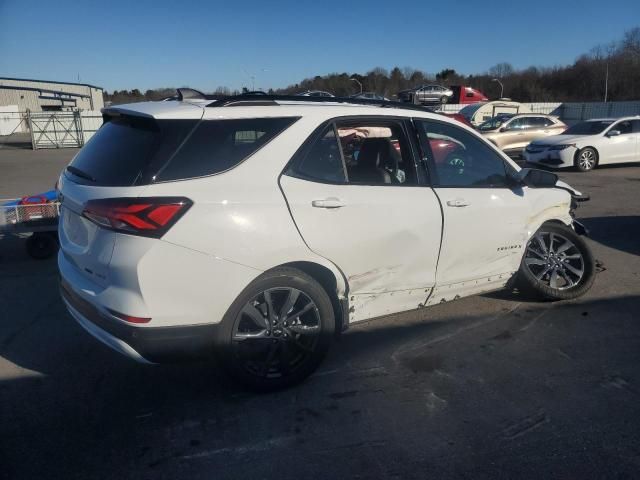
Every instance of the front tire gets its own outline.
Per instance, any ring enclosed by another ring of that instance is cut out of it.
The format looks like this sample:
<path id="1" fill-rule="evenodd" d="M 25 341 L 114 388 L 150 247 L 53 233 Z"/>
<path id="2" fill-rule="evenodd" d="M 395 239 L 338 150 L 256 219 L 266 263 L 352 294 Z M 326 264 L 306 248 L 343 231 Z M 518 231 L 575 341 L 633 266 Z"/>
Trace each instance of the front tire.
<path id="1" fill-rule="evenodd" d="M 442 96 L 440 99 L 440 104 L 442 104 L 443 105 L 447 103 L 449 99 L 448 98 L 447 96 Z"/>
<path id="2" fill-rule="evenodd" d="M 586 172 L 592 170 L 597 166 L 598 162 L 598 152 L 594 148 L 590 147 L 585 147 L 577 152 L 575 159 L 574 164 L 577 169 L 582 172 Z"/>
<path id="3" fill-rule="evenodd" d="M 595 279 L 595 262 L 592 254 L 588 246 L 580 236 L 572 229 L 564 225 L 556 224 L 545 224 L 533 235 L 526 246 L 519 273 L 522 286 L 538 295 L 551 300 L 564 300 L 580 297 L 590 289 Z"/>
<path id="4" fill-rule="evenodd" d="M 234 302 L 223 320 L 221 335 L 217 342 L 217 351 L 223 365 L 232 378 L 249 388 L 258 391 L 271 391 L 288 387 L 300 382 L 313 373 L 325 357 L 334 336 L 335 320 L 332 304 L 328 294 L 320 284 L 304 272 L 293 268 L 279 268 L 261 275 L 244 290 Z"/>

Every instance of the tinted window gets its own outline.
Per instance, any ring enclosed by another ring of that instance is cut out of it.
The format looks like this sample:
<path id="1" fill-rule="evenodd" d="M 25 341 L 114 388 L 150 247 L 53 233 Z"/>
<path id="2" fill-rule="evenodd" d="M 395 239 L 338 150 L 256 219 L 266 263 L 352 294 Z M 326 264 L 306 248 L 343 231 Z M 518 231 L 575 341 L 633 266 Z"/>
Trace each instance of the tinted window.
<path id="1" fill-rule="evenodd" d="M 511 115 L 499 115 L 492 118 L 482 123 L 478 128 L 478 130 L 483 131 L 489 131 L 497 129 L 503 126 L 511 117 Z"/>
<path id="2" fill-rule="evenodd" d="M 617 123 L 611 127 L 611 130 L 616 130 L 620 131 L 621 134 L 628 134 L 632 133 L 632 126 L 631 121 L 623 121 Z"/>
<path id="3" fill-rule="evenodd" d="M 259 118 L 261 119 L 207 120 L 200 122 L 196 128 L 166 166 L 162 168 L 156 176 L 155 181 L 166 181 L 199 177 L 222 172 L 235 166 L 250 156 L 293 123 L 296 118 Z"/>
<path id="4" fill-rule="evenodd" d="M 528 121 L 530 128 L 540 128 L 545 126 L 545 119 L 541 117 L 528 117 Z"/>
<path id="5" fill-rule="evenodd" d="M 340 154 L 340 147 L 332 125 L 314 144 L 310 151 L 305 155 L 296 171 L 298 175 L 306 178 L 323 181 L 334 182 L 343 182 L 346 180 L 342 158 Z"/>
<path id="6" fill-rule="evenodd" d="M 555 122 L 551 119 L 547 117 L 538 117 L 541 119 L 541 123 L 543 127 L 555 126 Z"/>
<path id="7" fill-rule="evenodd" d="M 155 165 L 164 164 L 198 121 L 190 120 L 156 121 L 144 118 L 123 116 L 107 121 L 73 159 L 71 165 L 95 181 L 90 181 L 85 178 L 74 176 L 76 182 L 105 186 L 129 186 L 150 183 L 148 172 Z"/>
<path id="8" fill-rule="evenodd" d="M 600 133 L 604 131 L 607 127 L 613 123 L 612 121 L 585 121 L 572 126 L 567 129 L 563 134 L 570 135 L 592 135 Z"/>
<path id="9" fill-rule="evenodd" d="M 636 133 L 640 133 L 640 120 L 634 120 L 632 121 L 633 127 L 633 131 Z"/>
<path id="10" fill-rule="evenodd" d="M 502 158 L 490 147 L 474 135 L 456 127 L 438 122 L 418 121 L 421 144 L 427 165 L 432 174 L 432 181 L 435 186 L 448 187 L 508 187 L 507 167 Z"/>
<path id="11" fill-rule="evenodd" d="M 524 117 L 520 117 L 522 118 L 517 118 L 508 123 L 507 128 L 510 130 L 518 130 L 528 128 L 530 127 L 530 123 L 529 120 L 531 119 Z"/>
<path id="12" fill-rule="evenodd" d="M 417 185 L 417 180 L 412 153 L 401 124 L 394 122 L 378 122 L 364 121 L 360 123 L 350 122 L 346 124 L 338 124 L 337 129 L 340 140 L 349 183 L 372 185 Z"/>

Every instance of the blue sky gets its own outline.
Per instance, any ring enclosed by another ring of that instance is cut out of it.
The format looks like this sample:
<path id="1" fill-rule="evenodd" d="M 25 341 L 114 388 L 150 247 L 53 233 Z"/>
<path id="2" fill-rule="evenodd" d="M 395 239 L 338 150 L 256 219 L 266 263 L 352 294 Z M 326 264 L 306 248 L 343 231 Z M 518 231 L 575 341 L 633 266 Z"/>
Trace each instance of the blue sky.
<path id="1" fill-rule="evenodd" d="M 138 0 L 121 1 L 63 0 L 0 0 L 0 76 L 75 81 L 99 85 L 109 90 L 171 86 L 189 86 L 207 91 L 223 86 L 238 88 L 251 85 L 251 75 L 255 76 L 256 88 L 279 87 L 298 82 L 306 77 L 334 72 L 363 73 L 375 67 L 411 67 L 433 73 L 448 67 L 465 74 L 483 72 L 496 63 L 508 62 L 517 67 L 566 65 L 596 45 L 620 39 L 626 30 L 640 25 L 640 0 L 618 0 L 610 5 L 600 0 L 535 0 L 531 2 L 505 1 L 353 1 L 247 1 L 242 2 Z"/>

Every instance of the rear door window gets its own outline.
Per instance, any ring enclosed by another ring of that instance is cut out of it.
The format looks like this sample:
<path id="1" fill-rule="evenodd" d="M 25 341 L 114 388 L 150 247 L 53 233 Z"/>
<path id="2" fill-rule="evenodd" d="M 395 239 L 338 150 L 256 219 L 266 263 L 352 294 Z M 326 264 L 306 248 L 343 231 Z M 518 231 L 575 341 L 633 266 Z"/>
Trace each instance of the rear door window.
<path id="1" fill-rule="evenodd" d="M 297 120 L 294 116 L 284 118 L 264 118 L 221 120 L 206 120 L 201 122 L 166 166 L 159 171 L 154 180 L 160 182 L 200 177 L 219 173 L 234 167 L 253 154 Z"/>
<path id="2" fill-rule="evenodd" d="M 327 183 L 343 183 L 374 186 L 385 185 L 418 185 L 418 179 L 412 150 L 401 120 L 349 119 L 327 126 L 308 150 L 295 158 L 286 173 L 295 177 Z"/>
<path id="3" fill-rule="evenodd" d="M 346 180 L 344 165 L 337 136 L 333 125 L 330 125 L 322 135 L 318 138 L 309 152 L 302 160 L 299 165 L 294 174 L 299 177 L 323 182 L 336 183 L 344 183 Z"/>

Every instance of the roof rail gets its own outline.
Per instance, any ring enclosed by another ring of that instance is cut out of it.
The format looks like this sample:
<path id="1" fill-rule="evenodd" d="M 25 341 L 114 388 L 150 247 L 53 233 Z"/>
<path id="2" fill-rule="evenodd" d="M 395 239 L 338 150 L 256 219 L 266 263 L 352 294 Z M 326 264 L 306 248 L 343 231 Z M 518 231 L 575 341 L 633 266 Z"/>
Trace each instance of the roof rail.
<path id="1" fill-rule="evenodd" d="M 207 105 L 207 107 L 253 106 L 274 106 L 279 105 L 278 101 L 313 103 L 340 103 L 356 105 L 366 105 L 393 108 L 398 108 L 421 111 L 433 112 L 434 109 L 427 107 L 413 104 L 394 101 L 337 97 L 311 97 L 292 95 L 265 95 L 245 94 L 222 98 Z"/>

